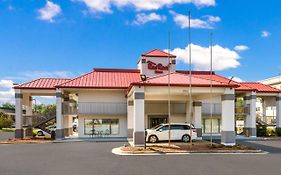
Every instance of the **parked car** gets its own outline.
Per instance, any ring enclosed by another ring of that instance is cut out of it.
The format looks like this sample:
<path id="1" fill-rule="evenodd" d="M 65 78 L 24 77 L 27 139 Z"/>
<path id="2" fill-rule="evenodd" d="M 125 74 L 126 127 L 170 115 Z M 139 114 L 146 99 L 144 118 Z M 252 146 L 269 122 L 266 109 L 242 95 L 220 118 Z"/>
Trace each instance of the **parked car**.
<path id="1" fill-rule="evenodd" d="M 56 131 L 56 125 L 49 125 L 51 126 L 47 126 L 46 129 L 48 129 L 50 131 Z"/>
<path id="2" fill-rule="evenodd" d="M 185 123 L 171 123 L 170 126 L 171 140 L 180 140 L 184 142 L 190 142 L 190 139 L 194 140 L 195 138 L 196 140 L 197 136 L 196 130 L 193 125 L 192 125 Z M 167 141 L 169 138 L 169 124 L 161 124 L 149 129 L 146 130 L 146 136 L 147 134 L 146 140 L 151 143 L 155 143 L 159 141 Z M 192 131 L 192 137 L 191 139 L 190 132 L 190 128 Z"/>
<path id="3" fill-rule="evenodd" d="M 40 138 L 44 139 L 47 138 L 51 138 L 51 135 L 48 133 L 40 129 L 34 129 L 33 131 L 35 134 L 35 138 Z"/>

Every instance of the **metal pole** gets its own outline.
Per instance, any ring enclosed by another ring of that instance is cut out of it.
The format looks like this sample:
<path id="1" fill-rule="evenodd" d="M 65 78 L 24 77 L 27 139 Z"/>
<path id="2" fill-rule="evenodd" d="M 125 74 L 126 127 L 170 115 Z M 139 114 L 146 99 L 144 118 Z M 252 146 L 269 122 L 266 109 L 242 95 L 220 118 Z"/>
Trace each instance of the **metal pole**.
<path id="1" fill-rule="evenodd" d="M 191 62 L 192 64 L 191 51 L 191 13 L 189 10 L 189 30 L 188 34 L 189 38 L 189 108 L 190 124 L 190 145 L 192 145 L 192 130 L 191 126 L 192 122 L 192 84 L 191 86 L 192 82 L 192 67 Z"/>
<path id="2" fill-rule="evenodd" d="M 212 97 L 213 89 L 212 91 L 213 85 L 212 79 L 213 73 L 213 67 L 212 63 L 213 65 L 212 61 L 213 63 L 212 56 L 212 39 L 213 35 L 211 31 L 210 36 L 210 110 L 211 126 L 211 139 L 210 137 L 211 147 L 213 144 L 213 108 Z"/>
<path id="3" fill-rule="evenodd" d="M 170 108 L 171 104 L 170 93 L 170 67 L 171 63 L 170 58 L 170 30 L 168 33 L 168 62 L 169 60 L 168 67 L 168 114 L 169 130 L 169 145 L 170 147 L 171 137 L 171 127 L 170 122 L 171 112 Z"/>

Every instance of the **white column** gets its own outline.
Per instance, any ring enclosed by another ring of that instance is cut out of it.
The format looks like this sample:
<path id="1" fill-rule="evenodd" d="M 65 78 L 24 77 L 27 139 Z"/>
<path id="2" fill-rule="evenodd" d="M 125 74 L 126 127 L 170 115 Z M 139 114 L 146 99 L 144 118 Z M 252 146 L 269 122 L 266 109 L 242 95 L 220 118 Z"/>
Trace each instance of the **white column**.
<path id="1" fill-rule="evenodd" d="M 248 106 L 248 110 L 247 112 L 245 124 L 244 131 L 246 136 L 255 137 L 256 137 L 256 92 L 252 91 L 252 92 L 247 93 L 245 97 L 244 98 L 246 105 L 247 108 Z"/>
<path id="2" fill-rule="evenodd" d="M 197 137 L 200 139 L 202 139 L 202 102 L 196 101 L 194 103 L 193 101 L 194 113 L 194 125 L 196 129 L 197 133 Z"/>
<path id="3" fill-rule="evenodd" d="M 226 87 L 225 92 L 222 97 L 222 120 L 221 139 L 221 143 L 225 145 L 235 145 L 235 136 L 236 138 L 235 129 L 235 113 L 234 109 L 235 101 L 234 89 L 227 88 Z"/>
<path id="4" fill-rule="evenodd" d="M 23 137 L 23 130 L 22 125 L 23 121 L 22 112 L 22 104 L 23 94 L 22 94 L 20 89 L 15 89 L 15 123 L 16 127 L 15 134 L 15 138 L 20 139 L 24 138 Z"/>
<path id="5" fill-rule="evenodd" d="M 26 111 L 26 123 L 28 126 L 28 127 L 25 131 L 25 136 L 32 137 L 33 135 L 32 129 L 33 131 L 32 124 L 32 116 L 33 112 L 32 111 L 32 96 L 31 98 L 30 94 L 27 94 L 23 96 L 24 100 L 25 107 Z"/>
<path id="6" fill-rule="evenodd" d="M 133 142 L 134 146 L 143 146 L 145 141 L 145 133 L 144 118 L 145 114 L 144 107 L 144 96 L 145 96 L 143 88 L 136 87 L 135 89 L 134 96 L 134 110 L 133 125 L 134 129 L 133 138 Z"/>
<path id="7" fill-rule="evenodd" d="M 64 119 L 62 113 L 62 108 L 63 96 L 62 91 L 61 89 L 57 89 L 56 92 L 56 139 L 63 139 L 64 137 Z"/>
<path id="8" fill-rule="evenodd" d="M 278 133 L 281 133 L 281 93 L 279 93 L 276 98 L 276 129 Z"/>
<path id="9" fill-rule="evenodd" d="M 134 102 L 133 100 L 129 100 L 128 98 L 127 103 L 127 137 L 129 138 L 133 138 L 133 134 L 134 128 L 133 130 L 134 126 L 132 125 L 134 125 L 133 121 L 134 113 Z"/>

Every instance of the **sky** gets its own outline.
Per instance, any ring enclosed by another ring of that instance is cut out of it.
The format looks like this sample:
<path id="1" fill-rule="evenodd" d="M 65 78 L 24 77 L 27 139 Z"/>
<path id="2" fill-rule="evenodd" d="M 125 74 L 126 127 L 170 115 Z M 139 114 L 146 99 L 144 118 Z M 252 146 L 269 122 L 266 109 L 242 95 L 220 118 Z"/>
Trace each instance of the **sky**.
<path id="1" fill-rule="evenodd" d="M 279 75 L 281 71 L 281 34 L 280 30 L 281 26 L 281 1 L 275 0 L 260 1 L 244 0 L 141 0 L 26 0 L 22 1 L 14 0 L 0 0 L 0 104 L 6 102 L 14 102 L 13 83 L 21 83 L 42 77 L 74 77 L 90 71 L 94 68 L 136 68 L 136 63 L 140 55 L 155 48 L 163 50 L 168 49 L 168 32 L 171 32 L 171 52 L 178 56 L 177 69 L 188 69 L 188 11 L 191 10 L 192 56 L 192 66 L 194 70 L 209 70 L 209 62 L 210 33 L 213 32 L 213 49 L 214 69 L 218 74 L 228 77 L 234 76 L 237 81 L 256 81 Z M 51 100 L 47 99 L 41 99 L 42 102 Z"/>

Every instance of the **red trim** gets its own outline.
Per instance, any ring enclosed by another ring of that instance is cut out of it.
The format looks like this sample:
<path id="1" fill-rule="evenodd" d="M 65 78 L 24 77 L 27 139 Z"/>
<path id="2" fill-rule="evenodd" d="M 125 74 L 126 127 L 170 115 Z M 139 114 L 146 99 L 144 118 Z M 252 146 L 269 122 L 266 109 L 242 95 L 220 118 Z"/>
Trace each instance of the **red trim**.
<path id="1" fill-rule="evenodd" d="M 128 73 L 126 72 L 131 73 L 140 73 L 140 70 L 136 69 L 120 69 L 106 68 L 94 68 L 93 71 L 98 72 L 123 72 Z"/>
<path id="2" fill-rule="evenodd" d="M 191 71 L 191 74 L 208 75 L 210 75 L 210 71 Z M 184 74 L 189 74 L 189 71 L 181 70 L 176 70 L 176 72 Z M 218 75 L 214 73 L 216 72 L 212 71 L 212 75 Z"/>

